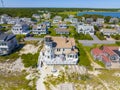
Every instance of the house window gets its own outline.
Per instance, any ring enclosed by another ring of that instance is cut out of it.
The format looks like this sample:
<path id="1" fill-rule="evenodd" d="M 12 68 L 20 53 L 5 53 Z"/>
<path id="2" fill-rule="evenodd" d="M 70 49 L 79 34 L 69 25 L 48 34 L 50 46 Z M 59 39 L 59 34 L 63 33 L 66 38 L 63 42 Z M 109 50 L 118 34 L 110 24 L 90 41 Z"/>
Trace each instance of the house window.
<path id="1" fill-rule="evenodd" d="M 57 51 L 60 51 L 59 47 L 58 49 L 57 47 Z"/>
<path id="2" fill-rule="evenodd" d="M 48 55 L 48 60 L 50 58 Z"/>
<path id="3" fill-rule="evenodd" d="M 65 51 L 64 47 L 63 50 L 64 51 Z"/>
<path id="4" fill-rule="evenodd" d="M 44 52 L 43 55 L 44 57 Z"/>
<path id="5" fill-rule="evenodd" d="M 77 55 L 74 57 L 77 58 Z"/>
<path id="6" fill-rule="evenodd" d="M 72 58 L 72 55 L 70 55 L 70 58 Z"/>

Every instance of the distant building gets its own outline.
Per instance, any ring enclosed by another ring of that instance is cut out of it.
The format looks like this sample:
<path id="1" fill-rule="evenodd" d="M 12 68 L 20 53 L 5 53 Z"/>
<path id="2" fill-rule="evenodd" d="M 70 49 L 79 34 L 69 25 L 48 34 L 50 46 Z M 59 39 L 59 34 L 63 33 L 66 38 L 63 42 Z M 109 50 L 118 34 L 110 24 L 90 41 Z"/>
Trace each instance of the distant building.
<path id="1" fill-rule="evenodd" d="M 0 55 L 5 55 L 10 54 L 17 46 L 18 48 L 18 43 L 15 36 L 16 35 L 4 33 L 0 32 Z"/>
<path id="2" fill-rule="evenodd" d="M 46 24 L 41 24 L 37 25 L 34 25 L 32 31 L 33 34 L 47 34 L 48 33 L 48 29 Z"/>
<path id="3" fill-rule="evenodd" d="M 94 35 L 94 31 L 95 31 L 93 26 L 84 24 L 82 23 L 78 23 L 76 29 L 78 33 L 88 34 L 93 35 Z"/>
<path id="4" fill-rule="evenodd" d="M 65 18 L 64 20 L 65 22 L 69 22 L 73 24 L 74 24 L 78 23 L 78 19 L 77 18 L 69 17 L 70 18 Z"/>
<path id="5" fill-rule="evenodd" d="M 50 13 L 44 13 L 43 16 L 45 19 L 50 19 L 51 15 Z"/>
<path id="6" fill-rule="evenodd" d="M 26 35 L 30 33 L 29 26 L 26 24 L 15 24 L 12 28 L 13 35 L 14 34 L 21 34 Z"/>
<path id="7" fill-rule="evenodd" d="M 38 19 L 40 19 L 40 15 L 38 14 L 33 14 L 32 17 Z"/>
<path id="8" fill-rule="evenodd" d="M 115 24 L 119 22 L 119 19 L 114 17 L 115 18 L 111 18 L 109 22 L 110 23 L 114 23 Z"/>
<path id="9" fill-rule="evenodd" d="M 38 61 L 38 65 L 41 66 L 41 62 L 44 62 L 49 65 L 53 65 L 57 64 L 60 65 L 64 65 L 77 64 L 78 60 L 78 49 L 76 49 L 76 46 L 74 38 L 59 37 L 55 37 L 47 36 L 44 38 L 44 45 L 40 53 L 39 59 Z"/>
<path id="10" fill-rule="evenodd" d="M 47 21 L 46 21 L 41 24 L 45 24 L 47 27 L 48 28 L 52 27 L 51 26 L 51 22 Z"/>
<path id="11" fill-rule="evenodd" d="M 112 35 L 119 34 L 119 31 L 118 30 L 110 29 L 103 29 L 99 31 L 101 32 L 105 35 L 110 35 L 108 36 Z"/>
<path id="12" fill-rule="evenodd" d="M 4 15 L 1 15 L 0 20 L 0 24 L 7 24 L 7 22 L 12 18 L 6 14 L 2 14 Z"/>
<path id="13" fill-rule="evenodd" d="M 59 23 L 58 26 L 60 28 L 67 28 L 68 27 L 66 23 Z"/>
<path id="14" fill-rule="evenodd" d="M 105 18 L 97 18 L 96 22 L 99 23 L 103 24 L 105 22 L 104 19 Z"/>
<path id="15" fill-rule="evenodd" d="M 106 67 L 111 67 L 112 65 L 112 63 L 120 63 L 120 51 L 119 47 L 118 47 L 104 46 L 100 48 L 95 48 L 91 50 L 91 53 L 93 57 L 95 60 L 99 60 L 103 62 L 104 63 Z"/>
<path id="16" fill-rule="evenodd" d="M 58 23 L 62 22 L 62 17 L 60 16 L 55 16 L 53 19 L 53 23 Z"/>
<path id="17" fill-rule="evenodd" d="M 86 22 L 87 24 L 91 24 L 93 22 L 93 18 L 86 18 Z"/>

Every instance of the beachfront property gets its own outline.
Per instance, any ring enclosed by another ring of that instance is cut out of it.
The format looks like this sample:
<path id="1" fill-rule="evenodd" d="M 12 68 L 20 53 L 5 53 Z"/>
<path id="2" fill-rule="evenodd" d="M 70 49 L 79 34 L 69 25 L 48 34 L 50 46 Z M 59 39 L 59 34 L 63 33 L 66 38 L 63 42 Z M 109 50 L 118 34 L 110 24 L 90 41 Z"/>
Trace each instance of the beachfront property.
<path id="1" fill-rule="evenodd" d="M 56 23 L 54 24 L 62 22 L 62 17 L 60 16 L 55 16 L 53 19 L 53 23 Z"/>
<path id="2" fill-rule="evenodd" d="M 101 29 L 100 32 L 104 34 L 102 35 L 109 35 L 107 36 L 118 34 L 120 33 L 118 30 L 112 29 Z"/>
<path id="3" fill-rule="evenodd" d="M 32 33 L 35 34 L 47 34 L 48 32 L 48 28 L 46 24 L 42 23 L 43 24 L 35 25 L 33 26 Z"/>
<path id="4" fill-rule="evenodd" d="M 78 23 L 76 27 L 77 32 L 80 33 L 87 34 L 94 35 L 94 31 L 95 31 L 93 26 L 92 25 L 88 25 L 83 23 Z"/>
<path id="5" fill-rule="evenodd" d="M 17 46 L 18 48 L 18 43 L 15 35 L 11 34 L 4 33 L 0 32 L 0 55 L 5 55 L 10 54 Z"/>
<path id="6" fill-rule="evenodd" d="M 15 34 L 21 34 L 26 35 L 30 33 L 29 26 L 29 25 L 22 23 L 18 23 L 14 25 L 11 30 L 13 33 L 13 34 L 17 35 Z"/>
<path id="7" fill-rule="evenodd" d="M 118 63 L 119 65 L 120 61 L 120 48 L 118 47 L 106 46 L 104 46 L 100 48 L 95 48 L 91 50 L 91 53 L 94 59 L 94 60 L 98 60 L 102 61 L 105 65 L 107 67 L 112 67 L 113 62 L 114 63 Z"/>
<path id="8" fill-rule="evenodd" d="M 44 39 L 44 45 L 40 53 L 38 62 L 39 66 L 41 66 L 41 62 L 44 62 L 49 65 L 56 65 L 54 64 L 59 65 L 66 65 L 73 64 L 77 64 L 78 60 L 78 48 L 77 50 L 74 38 L 60 37 L 56 37 L 46 36 Z"/>
<path id="9" fill-rule="evenodd" d="M 115 24 L 119 22 L 119 18 L 114 18 L 116 17 L 112 18 L 111 18 L 109 22 L 110 23 L 114 23 Z"/>

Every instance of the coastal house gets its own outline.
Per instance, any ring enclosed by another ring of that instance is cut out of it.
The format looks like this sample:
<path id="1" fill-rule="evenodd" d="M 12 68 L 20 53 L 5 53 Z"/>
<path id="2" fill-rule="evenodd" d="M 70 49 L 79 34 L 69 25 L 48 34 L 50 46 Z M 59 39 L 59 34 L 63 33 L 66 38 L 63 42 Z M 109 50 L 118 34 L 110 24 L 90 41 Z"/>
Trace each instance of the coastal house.
<path id="1" fill-rule="evenodd" d="M 106 46 L 104 46 L 100 48 L 95 48 L 91 50 L 91 53 L 93 57 L 95 60 L 99 60 L 103 62 L 104 63 L 106 67 L 111 67 L 112 65 L 112 63 L 119 63 L 120 61 L 120 48 L 118 47 Z"/>
<path id="2" fill-rule="evenodd" d="M 21 34 L 26 35 L 30 33 L 29 26 L 26 24 L 22 23 L 18 23 L 14 25 L 11 30 L 13 33 L 14 34 Z"/>
<path id="3" fill-rule="evenodd" d="M 50 19 L 51 15 L 50 13 L 44 13 L 43 16 L 45 19 Z"/>
<path id="4" fill-rule="evenodd" d="M 57 24 L 56 23 L 58 24 L 58 23 L 62 22 L 62 17 L 60 16 L 55 16 L 53 19 L 53 23 Z"/>
<path id="5" fill-rule="evenodd" d="M 55 37 L 47 36 L 44 38 L 44 45 L 40 53 L 38 63 L 39 67 L 40 67 L 42 62 L 44 62 L 49 65 L 56 65 L 54 64 L 60 65 L 64 65 L 77 64 L 78 60 L 78 48 L 77 50 L 74 38 L 59 37 Z"/>
<path id="6" fill-rule="evenodd" d="M 93 18 L 86 18 L 86 21 L 84 21 L 88 24 L 91 24 L 93 22 Z"/>
<path id="7" fill-rule="evenodd" d="M 105 18 L 97 18 L 96 22 L 99 23 L 103 24 L 105 22 L 104 19 Z"/>
<path id="8" fill-rule="evenodd" d="M 42 23 L 43 24 L 35 25 L 33 26 L 32 33 L 35 34 L 47 34 L 48 32 L 48 30 L 47 25 Z"/>
<path id="9" fill-rule="evenodd" d="M 10 54 L 17 46 L 18 48 L 18 43 L 15 35 L 11 34 L 4 33 L 0 32 L 0 55 L 5 55 Z"/>
<path id="10" fill-rule="evenodd" d="M 40 15 L 38 14 L 33 14 L 32 17 L 38 19 L 40 19 Z"/>
<path id="11" fill-rule="evenodd" d="M 12 18 L 6 14 L 4 14 L 0 16 L 0 24 L 7 24 L 7 22 Z"/>
<path id="12" fill-rule="evenodd" d="M 115 18 L 111 18 L 109 22 L 110 23 L 111 23 L 115 24 L 119 22 L 119 19 L 114 17 Z"/>
<path id="13" fill-rule="evenodd" d="M 63 23 L 59 23 L 58 26 L 60 28 L 67 28 L 68 27 L 67 24 L 62 22 Z"/>
<path id="14" fill-rule="evenodd" d="M 114 29 L 103 29 L 99 31 L 102 33 L 104 34 L 102 35 L 108 35 L 108 36 L 112 35 L 119 34 L 119 31 Z"/>
<path id="15" fill-rule="evenodd" d="M 48 28 L 52 27 L 51 26 L 51 22 L 47 21 L 46 21 L 41 24 L 45 24 L 47 27 Z"/>
<path id="16" fill-rule="evenodd" d="M 95 31 L 93 26 L 81 23 L 78 23 L 76 27 L 77 32 L 80 33 L 87 34 L 94 35 L 94 31 Z"/>
<path id="17" fill-rule="evenodd" d="M 79 21 L 78 20 L 77 18 L 69 17 L 70 18 L 65 18 L 64 20 L 65 22 L 69 22 L 73 24 L 75 24 Z"/>

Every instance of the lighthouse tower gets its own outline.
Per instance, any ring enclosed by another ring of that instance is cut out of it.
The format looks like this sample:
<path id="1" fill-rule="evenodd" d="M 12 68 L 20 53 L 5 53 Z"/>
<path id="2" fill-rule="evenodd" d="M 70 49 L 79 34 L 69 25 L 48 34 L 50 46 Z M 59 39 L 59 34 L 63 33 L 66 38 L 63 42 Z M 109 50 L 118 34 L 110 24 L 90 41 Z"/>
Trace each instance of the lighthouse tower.
<path id="1" fill-rule="evenodd" d="M 45 39 L 44 43 L 45 41 L 45 54 L 44 52 L 45 56 L 45 61 L 48 62 L 51 60 L 53 60 L 54 56 L 54 55 L 53 42 L 51 37 L 50 36 L 46 36 Z"/>

